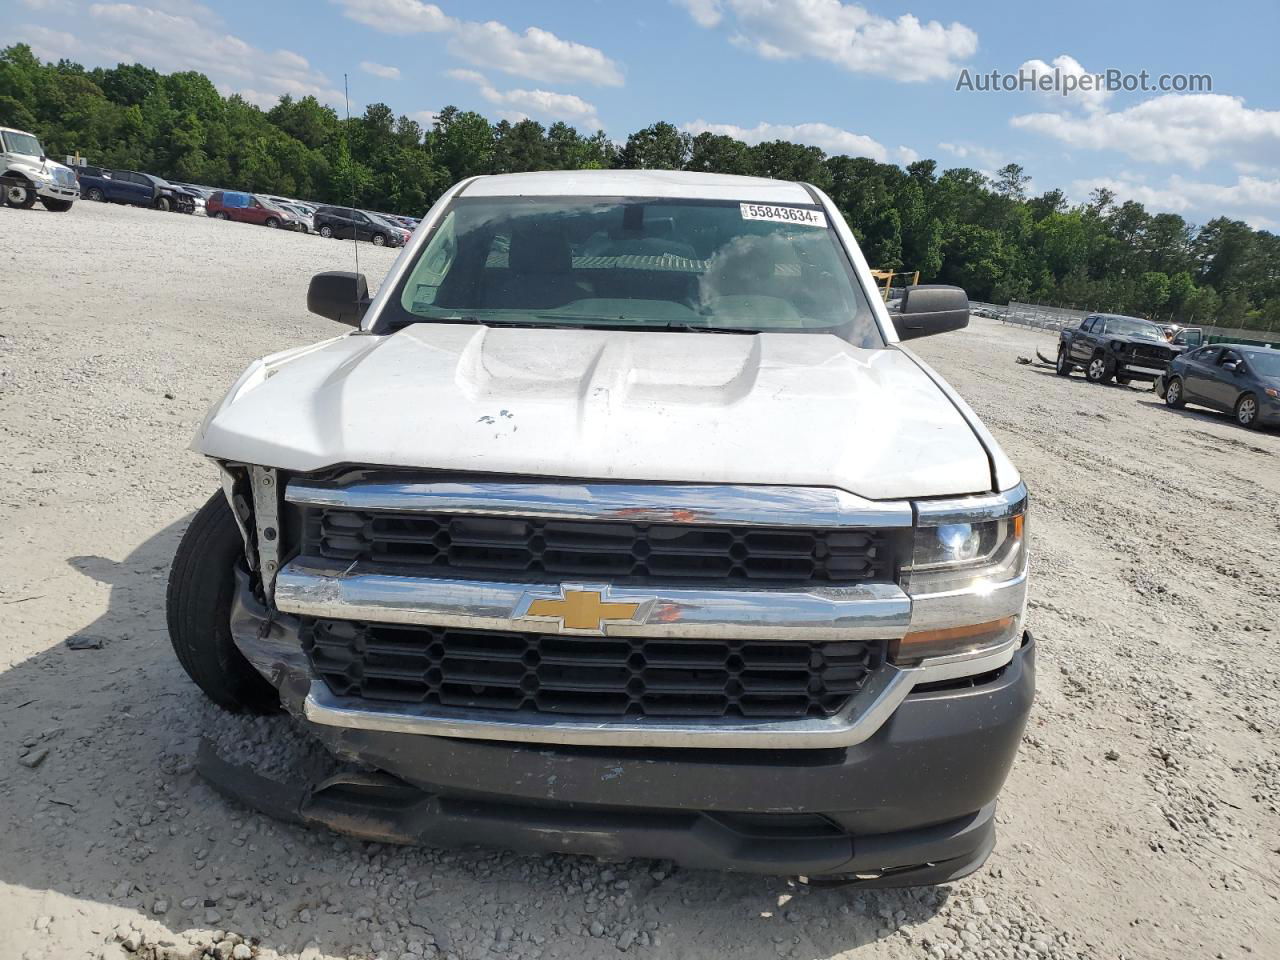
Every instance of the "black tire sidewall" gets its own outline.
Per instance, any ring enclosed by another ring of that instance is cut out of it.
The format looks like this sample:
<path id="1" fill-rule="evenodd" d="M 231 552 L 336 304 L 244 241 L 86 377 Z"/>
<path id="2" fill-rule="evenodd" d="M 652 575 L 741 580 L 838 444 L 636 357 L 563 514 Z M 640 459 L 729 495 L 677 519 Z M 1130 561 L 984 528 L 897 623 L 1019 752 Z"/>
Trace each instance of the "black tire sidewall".
<path id="1" fill-rule="evenodd" d="M 252 667 L 236 646 L 230 630 L 230 616 L 236 588 L 235 567 L 243 562 L 243 541 L 224 493 L 217 492 L 196 512 L 175 553 L 166 596 L 166 612 L 171 643 L 186 673 L 212 701 L 233 712 L 267 713 L 279 709 L 278 692 Z"/>
<path id="2" fill-rule="evenodd" d="M 332 229 L 328 225 L 324 225 L 317 230 L 323 238 L 332 238 Z"/>
<path id="3" fill-rule="evenodd" d="M 1180 378 L 1175 377 L 1170 379 L 1166 385 L 1165 400 L 1166 405 L 1175 408 L 1181 407 L 1184 403 L 1183 390 Z"/>

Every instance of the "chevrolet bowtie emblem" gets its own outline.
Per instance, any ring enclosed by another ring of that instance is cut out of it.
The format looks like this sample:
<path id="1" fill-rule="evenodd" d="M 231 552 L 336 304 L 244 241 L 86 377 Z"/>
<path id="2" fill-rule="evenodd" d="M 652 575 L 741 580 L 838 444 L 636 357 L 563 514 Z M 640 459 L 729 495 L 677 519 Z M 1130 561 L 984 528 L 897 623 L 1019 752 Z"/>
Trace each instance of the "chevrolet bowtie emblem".
<path id="1" fill-rule="evenodd" d="M 656 600 L 651 597 L 634 597 L 614 598 L 608 585 L 573 585 L 565 584 L 556 594 L 526 593 L 513 613 L 513 619 L 548 621 L 556 623 L 560 632 L 603 635 L 608 624 L 645 623 Z"/>

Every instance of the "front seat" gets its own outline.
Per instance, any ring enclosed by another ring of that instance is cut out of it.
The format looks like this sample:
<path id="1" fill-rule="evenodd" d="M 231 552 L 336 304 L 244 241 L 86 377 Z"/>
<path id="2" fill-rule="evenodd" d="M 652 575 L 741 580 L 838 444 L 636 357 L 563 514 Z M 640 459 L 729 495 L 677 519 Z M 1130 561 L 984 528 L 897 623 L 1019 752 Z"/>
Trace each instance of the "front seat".
<path id="1" fill-rule="evenodd" d="M 512 229 L 508 254 L 508 270 L 500 273 L 486 284 L 484 300 L 487 307 L 502 309 L 558 307 L 582 297 L 584 292 L 573 279 L 572 253 L 565 232 L 555 225 L 529 221 L 517 222 Z"/>

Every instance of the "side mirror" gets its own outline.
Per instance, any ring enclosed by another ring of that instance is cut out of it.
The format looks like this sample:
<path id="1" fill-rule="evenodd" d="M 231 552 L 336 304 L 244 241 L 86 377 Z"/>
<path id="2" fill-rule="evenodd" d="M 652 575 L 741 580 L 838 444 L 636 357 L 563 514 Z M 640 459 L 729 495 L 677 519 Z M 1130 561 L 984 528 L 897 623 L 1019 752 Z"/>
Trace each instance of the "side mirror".
<path id="1" fill-rule="evenodd" d="M 1222 364 L 1223 368 L 1231 372 L 1236 372 L 1238 368 L 1238 364 L 1236 361 L 1228 360 Z"/>
<path id="2" fill-rule="evenodd" d="M 969 302 L 965 291 L 959 287 L 947 285 L 918 285 L 907 287 L 901 300 L 898 312 L 890 314 L 900 339 L 906 340 L 948 332 L 966 327 L 969 321 Z"/>
<path id="3" fill-rule="evenodd" d="M 308 310 L 325 318 L 355 327 L 359 326 L 366 311 L 371 302 L 366 275 L 343 271 L 317 273 L 310 281 L 307 297 Z"/>

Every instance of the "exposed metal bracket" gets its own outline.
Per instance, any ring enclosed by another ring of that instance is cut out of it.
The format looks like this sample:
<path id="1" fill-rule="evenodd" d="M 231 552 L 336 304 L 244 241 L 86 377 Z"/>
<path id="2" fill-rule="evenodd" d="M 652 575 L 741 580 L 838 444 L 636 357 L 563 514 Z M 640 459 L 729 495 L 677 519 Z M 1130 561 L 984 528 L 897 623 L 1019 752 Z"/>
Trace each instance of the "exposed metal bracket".
<path id="1" fill-rule="evenodd" d="M 258 555 L 260 562 L 259 570 L 265 595 L 269 602 L 273 600 L 274 586 L 279 567 L 279 552 L 280 538 L 279 511 L 280 493 L 277 472 L 274 468 L 252 466 L 250 470 Z"/>
<path id="2" fill-rule="evenodd" d="M 222 463 L 218 463 L 223 493 L 231 509 L 245 547 L 246 558 L 249 569 L 257 571 L 258 561 L 255 538 L 251 536 L 248 527 L 252 513 L 246 496 L 251 494 L 244 489 L 246 483 L 247 471 L 241 466 L 233 470 Z"/>

